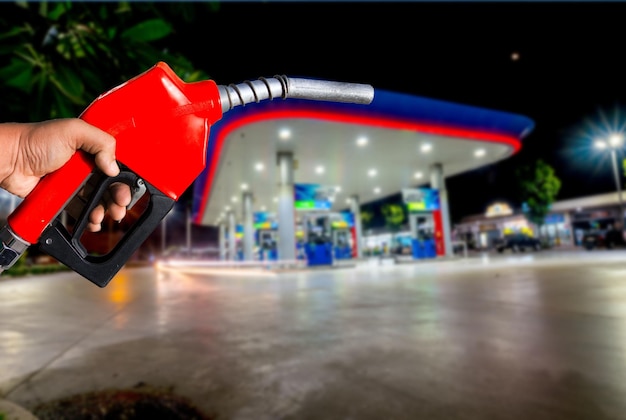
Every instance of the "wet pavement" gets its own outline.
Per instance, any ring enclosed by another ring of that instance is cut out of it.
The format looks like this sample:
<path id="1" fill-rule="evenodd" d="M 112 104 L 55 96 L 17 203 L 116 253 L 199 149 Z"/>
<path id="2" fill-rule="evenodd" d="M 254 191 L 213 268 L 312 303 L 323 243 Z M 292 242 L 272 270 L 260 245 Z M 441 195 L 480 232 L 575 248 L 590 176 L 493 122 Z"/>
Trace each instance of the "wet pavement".
<path id="1" fill-rule="evenodd" d="M 132 387 L 139 383 L 170 388 L 218 419 L 429 419 L 584 420 L 626 419 L 626 251 L 573 251 L 516 255 L 475 256 L 468 259 L 396 265 L 361 264 L 355 268 L 270 273 L 258 270 L 210 272 L 206 269 L 161 271 L 150 268 L 124 268 L 103 290 L 77 275 L 64 273 L 14 279 L 0 278 L 0 397 L 31 409 L 41 402 L 88 391 Z"/>

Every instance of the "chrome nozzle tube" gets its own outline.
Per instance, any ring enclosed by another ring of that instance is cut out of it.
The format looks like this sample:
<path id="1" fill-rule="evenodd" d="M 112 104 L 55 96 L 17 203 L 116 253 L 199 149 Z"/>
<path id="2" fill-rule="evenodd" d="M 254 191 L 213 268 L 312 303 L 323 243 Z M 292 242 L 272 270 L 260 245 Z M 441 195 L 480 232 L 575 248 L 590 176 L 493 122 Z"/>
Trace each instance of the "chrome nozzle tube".
<path id="1" fill-rule="evenodd" d="M 254 81 L 247 81 L 239 84 L 223 85 L 218 85 L 223 113 L 237 106 L 269 99 L 279 98 L 284 99 L 291 98 L 335 102 L 362 104 L 368 104 L 372 102 L 374 95 L 374 90 L 371 85 L 354 83 L 338 82 L 300 78 L 290 78 L 286 76 L 276 76 L 272 78 L 260 78 Z"/>

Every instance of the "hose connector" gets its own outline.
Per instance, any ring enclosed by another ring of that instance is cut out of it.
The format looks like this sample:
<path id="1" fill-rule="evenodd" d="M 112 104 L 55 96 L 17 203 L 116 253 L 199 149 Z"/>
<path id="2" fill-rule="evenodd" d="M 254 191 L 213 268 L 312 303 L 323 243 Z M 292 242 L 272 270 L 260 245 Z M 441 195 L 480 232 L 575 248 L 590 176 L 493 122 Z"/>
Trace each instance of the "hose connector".
<path id="1" fill-rule="evenodd" d="M 7 225 L 0 230 L 0 273 L 10 268 L 24 253 L 30 244 L 19 238 Z"/>

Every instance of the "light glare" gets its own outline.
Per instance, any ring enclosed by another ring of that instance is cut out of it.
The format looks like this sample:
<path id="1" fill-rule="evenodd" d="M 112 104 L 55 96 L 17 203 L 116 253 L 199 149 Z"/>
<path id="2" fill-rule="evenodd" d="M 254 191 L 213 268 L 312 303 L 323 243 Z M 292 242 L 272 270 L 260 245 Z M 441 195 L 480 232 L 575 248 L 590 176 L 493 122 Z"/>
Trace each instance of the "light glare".
<path id="1" fill-rule="evenodd" d="M 279 138 L 282 140 L 287 140 L 287 139 L 291 138 L 291 130 L 284 128 L 279 131 Z"/>
<path id="2" fill-rule="evenodd" d="M 616 147 L 621 146 L 623 142 L 623 138 L 621 134 L 612 134 L 609 138 L 609 143 L 612 147 Z"/>

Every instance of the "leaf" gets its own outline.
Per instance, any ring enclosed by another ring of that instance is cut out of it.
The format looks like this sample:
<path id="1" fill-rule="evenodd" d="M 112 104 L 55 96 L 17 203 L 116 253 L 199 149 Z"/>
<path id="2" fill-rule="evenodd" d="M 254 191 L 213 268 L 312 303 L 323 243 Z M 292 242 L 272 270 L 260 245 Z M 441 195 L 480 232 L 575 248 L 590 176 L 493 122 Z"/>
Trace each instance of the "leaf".
<path id="1" fill-rule="evenodd" d="M 29 32 L 28 28 L 22 27 L 14 27 L 6 32 L 0 33 L 0 40 L 6 39 L 9 38 Z M 15 48 L 15 45 L 13 45 L 13 48 Z"/>
<path id="2" fill-rule="evenodd" d="M 121 37 L 123 41 L 148 42 L 164 38 L 172 32 L 172 28 L 170 24 L 161 19 L 152 19 L 140 23 L 122 32 Z"/>
<path id="3" fill-rule="evenodd" d="M 58 65 L 55 69 L 54 73 L 50 80 L 57 88 L 61 92 L 74 104 L 81 105 L 85 103 L 83 96 L 84 92 L 84 86 L 79 76 L 70 68 L 66 66 Z"/>
<path id="4" fill-rule="evenodd" d="M 53 8 L 46 15 L 46 17 L 53 21 L 58 21 L 60 17 L 64 15 L 71 6 L 70 4 L 62 3 L 64 2 L 60 2 L 55 4 Z"/>
<path id="5" fill-rule="evenodd" d="M 25 92 L 30 92 L 32 85 L 32 77 L 33 66 L 25 61 L 13 58 L 10 63 L 10 64 L 0 69 L 0 80 L 2 80 L 4 85 L 13 87 L 21 90 Z"/>
<path id="6" fill-rule="evenodd" d="M 60 118 L 75 117 L 76 115 L 72 106 L 69 104 L 64 95 L 62 95 L 59 91 L 55 90 L 53 92 L 55 107 L 55 113 L 54 118 Z"/>

